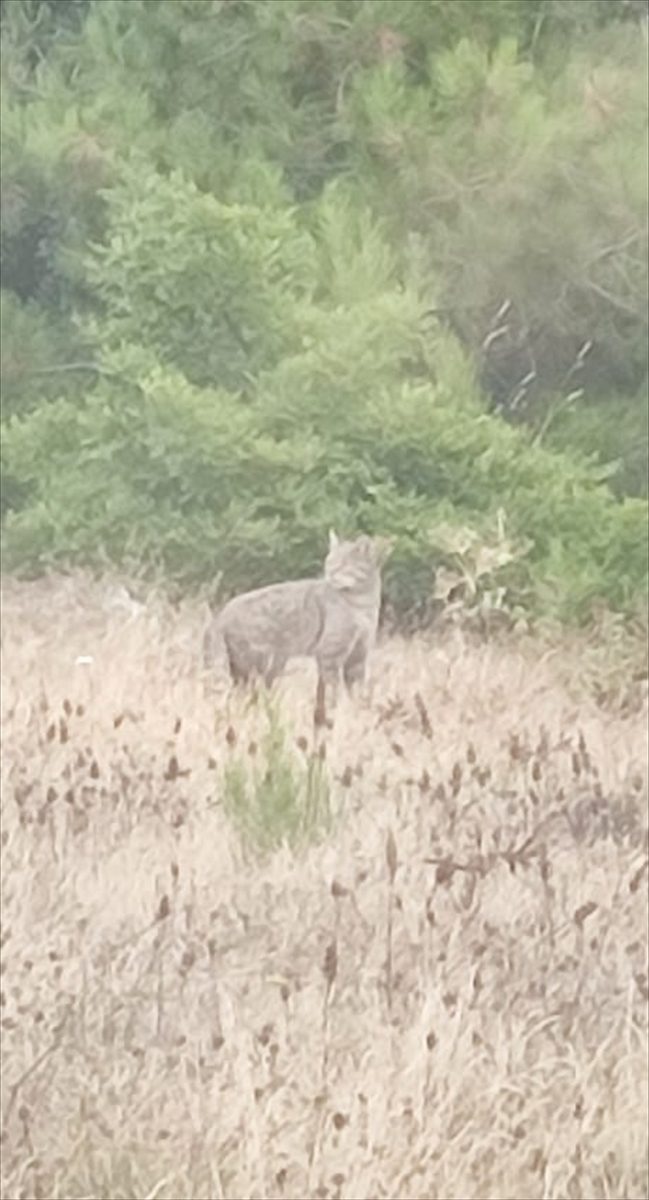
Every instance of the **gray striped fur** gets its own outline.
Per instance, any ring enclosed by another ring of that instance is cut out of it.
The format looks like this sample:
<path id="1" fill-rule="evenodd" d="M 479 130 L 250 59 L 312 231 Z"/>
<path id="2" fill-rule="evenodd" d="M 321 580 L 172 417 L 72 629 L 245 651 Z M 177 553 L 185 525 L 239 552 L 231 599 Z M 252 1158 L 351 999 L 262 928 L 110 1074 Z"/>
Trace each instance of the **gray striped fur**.
<path id="1" fill-rule="evenodd" d="M 368 655 L 373 646 L 377 632 L 381 594 L 381 567 L 389 547 L 389 541 L 362 536 L 352 540 L 340 540 L 332 530 L 323 577 L 276 584 L 240 595 L 229 601 L 210 623 L 204 641 L 205 665 L 244 683 L 253 676 L 261 677 L 269 687 L 291 658 L 311 656 L 316 660 L 320 685 L 337 681 L 341 672 L 348 687 L 364 679 Z"/>

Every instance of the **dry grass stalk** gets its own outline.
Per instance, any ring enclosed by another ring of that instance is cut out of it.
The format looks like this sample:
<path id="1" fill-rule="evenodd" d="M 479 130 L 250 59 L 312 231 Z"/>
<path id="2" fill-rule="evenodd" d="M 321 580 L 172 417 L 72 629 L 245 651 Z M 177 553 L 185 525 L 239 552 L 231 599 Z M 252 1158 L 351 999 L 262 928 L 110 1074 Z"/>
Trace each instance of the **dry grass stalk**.
<path id="1" fill-rule="evenodd" d="M 327 835 L 293 852 L 286 844 L 260 858 L 239 838 L 223 810 L 221 784 L 226 765 L 241 758 L 264 778 L 265 710 L 244 696 L 215 704 L 204 692 L 195 657 L 206 615 L 189 604 L 174 610 L 155 599 L 132 614 L 102 607 L 102 587 L 80 578 L 3 587 L 1 1024 L 3 1061 L 1 1195 L 11 1198 L 109 1197 L 116 1200 L 258 1196 L 353 1198 L 386 1195 L 421 1200 L 518 1196 L 525 1200 L 647 1195 L 647 709 L 639 682 L 612 684 L 599 647 L 595 667 L 581 645 L 473 644 L 455 632 L 436 641 L 390 639 L 377 649 L 373 684 L 358 704 L 342 697 L 333 726 L 321 731 L 336 818 Z M 299 777 L 310 768 L 312 675 L 299 667 L 277 683 L 275 699 Z M 386 882 L 389 895 L 390 1020 L 386 1022 Z M 592 682 L 605 677 L 606 701 Z"/>

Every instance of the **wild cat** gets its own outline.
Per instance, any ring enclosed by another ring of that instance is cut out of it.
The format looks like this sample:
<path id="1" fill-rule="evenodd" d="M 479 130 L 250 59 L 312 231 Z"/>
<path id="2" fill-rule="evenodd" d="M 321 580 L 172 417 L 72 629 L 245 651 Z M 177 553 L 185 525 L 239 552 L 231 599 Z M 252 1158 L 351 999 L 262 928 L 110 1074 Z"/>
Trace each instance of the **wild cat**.
<path id="1" fill-rule="evenodd" d="M 373 539 L 364 535 L 352 540 L 342 540 L 331 530 L 323 577 L 275 584 L 240 595 L 229 601 L 210 623 L 204 639 L 205 664 L 229 675 L 237 683 L 259 675 L 269 687 L 292 657 L 315 657 L 318 670 L 318 695 L 323 697 L 325 684 L 337 683 L 341 671 L 348 688 L 364 679 L 367 659 L 376 637 L 381 597 L 381 568 L 391 546 L 389 539 Z"/>

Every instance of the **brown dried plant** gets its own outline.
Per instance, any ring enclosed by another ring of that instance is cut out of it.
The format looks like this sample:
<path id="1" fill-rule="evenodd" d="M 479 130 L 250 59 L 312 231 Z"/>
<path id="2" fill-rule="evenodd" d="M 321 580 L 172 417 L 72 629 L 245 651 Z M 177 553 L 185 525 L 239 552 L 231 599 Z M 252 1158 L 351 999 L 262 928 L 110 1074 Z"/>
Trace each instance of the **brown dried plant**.
<path id="1" fill-rule="evenodd" d="M 9 1200 L 81 1198 L 340 1197 L 400 1196 L 406 1200 L 617 1196 L 635 1200 L 647 1196 L 647 698 L 602 704 L 584 643 L 469 639 L 456 629 L 431 640 L 390 638 L 377 647 L 372 683 L 359 699 L 341 697 L 334 721 L 312 738 L 313 664 L 298 665 L 277 682 L 273 702 L 284 742 L 274 761 L 264 703 L 245 694 L 217 701 L 205 695 L 195 652 L 206 615 L 190 601 L 174 609 L 155 596 L 132 613 L 103 606 L 103 584 L 73 578 L 3 586 L 0 1028 L 2 1035 L 1 1195 Z M 229 804 L 224 780 L 236 765 L 245 770 L 246 796 L 269 838 L 262 847 Z M 329 787 L 327 826 L 308 814 L 308 771 Z M 305 835 L 293 840 L 279 818 L 287 796 Z M 277 780 L 282 761 L 300 786 L 283 791 Z"/>

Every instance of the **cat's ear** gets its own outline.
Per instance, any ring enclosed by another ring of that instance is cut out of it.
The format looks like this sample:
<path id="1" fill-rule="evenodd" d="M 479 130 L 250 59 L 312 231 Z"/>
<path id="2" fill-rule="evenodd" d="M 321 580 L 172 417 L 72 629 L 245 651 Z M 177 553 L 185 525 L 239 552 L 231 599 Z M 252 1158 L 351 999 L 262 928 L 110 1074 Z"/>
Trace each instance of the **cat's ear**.
<path id="1" fill-rule="evenodd" d="M 329 529 L 329 549 L 332 550 L 336 548 L 339 544 L 339 539 L 337 535 L 333 529 Z"/>
<path id="2" fill-rule="evenodd" d="M 374 539 L 374 548 L 377 561 L 382 564 L 388 559 L 396 542 L 396 538 L 387 536 L 389 537 L 378 537 Z"/>

